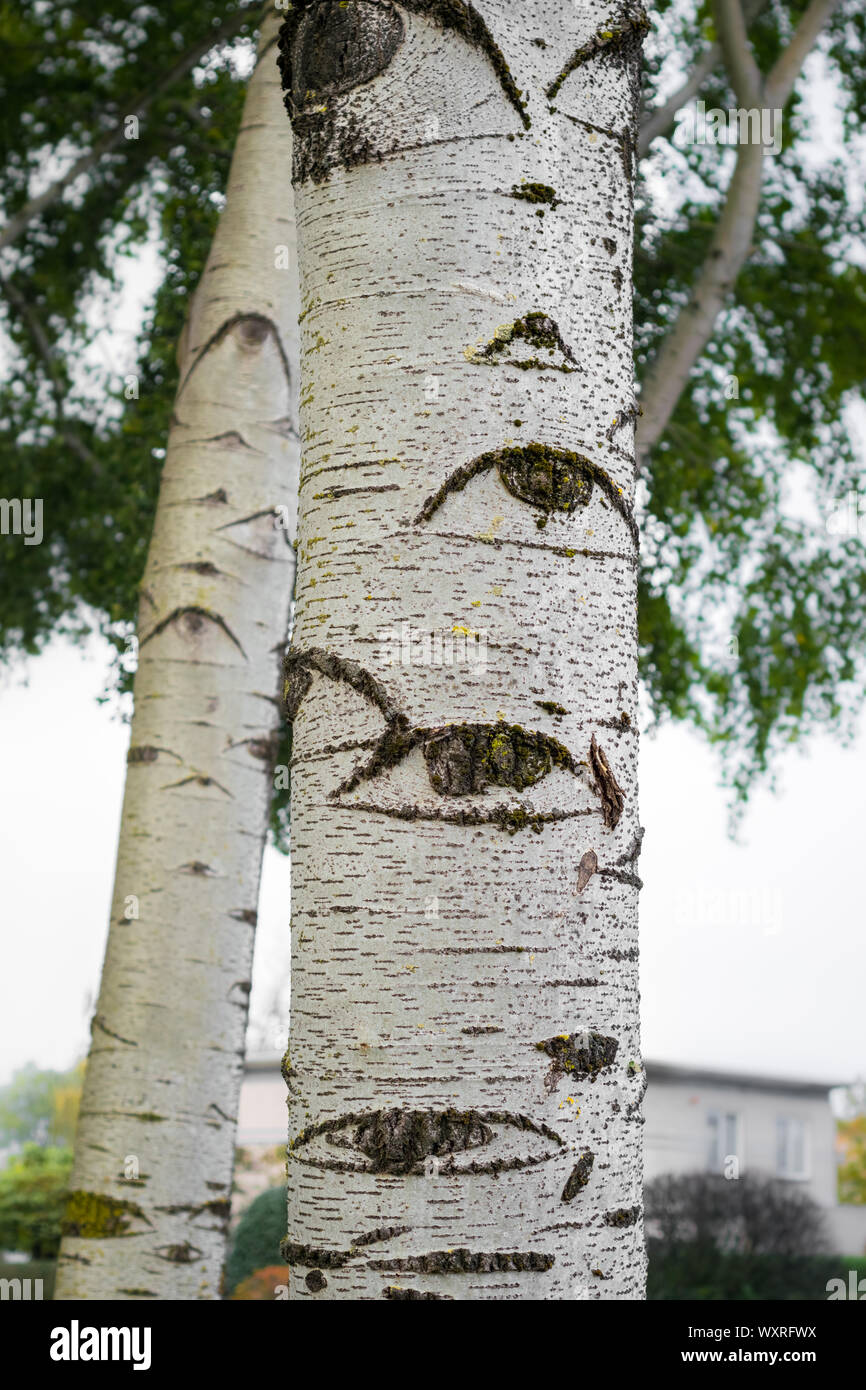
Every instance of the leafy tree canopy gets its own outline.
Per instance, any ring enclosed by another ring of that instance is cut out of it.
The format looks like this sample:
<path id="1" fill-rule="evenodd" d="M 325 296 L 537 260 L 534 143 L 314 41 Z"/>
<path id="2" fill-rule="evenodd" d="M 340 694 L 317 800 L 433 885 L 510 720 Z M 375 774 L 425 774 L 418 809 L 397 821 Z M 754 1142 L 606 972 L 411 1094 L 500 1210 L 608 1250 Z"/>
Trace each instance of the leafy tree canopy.
<path id="1" fill-rule="evenodd" d="M 18 1070 L 7 1085 L 0 1090 L 0 1146 L 34 1144 L 71 1144 L 74 1136 L 85 1066 L 82 1061 L 68 1072 L 41 1070 L 31 1063 Z"/>

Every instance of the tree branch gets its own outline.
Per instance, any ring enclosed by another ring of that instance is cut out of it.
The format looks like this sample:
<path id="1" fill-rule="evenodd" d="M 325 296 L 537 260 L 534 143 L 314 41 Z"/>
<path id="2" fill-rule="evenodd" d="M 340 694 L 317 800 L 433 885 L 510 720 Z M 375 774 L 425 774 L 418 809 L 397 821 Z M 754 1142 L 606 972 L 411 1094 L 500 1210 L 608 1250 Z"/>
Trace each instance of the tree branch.
<path id="1" fill-rule="evenodd" d="M 66 385 L 58 369 L 52 344 L 38 316 L 21 291 L 9 279 L 0 279 L 0 291 L 22 321 L 39 355 L 45 363 L 56 412 L 58 431 L 61 437 L 68 446 L 90 469 L 94 475 L 99 475 L 100 468 L 96 457 L 89 448 L 69 426 L 66 418 L 64 394 Z"/>
<path id="2" fill-rule="evenodd" d="M 106 131 L 68 170 L 40 194 L 30 200 L 10 218 L 0 233 L 0 249 L 14 243 L 33 219 L 58 200 L 67 187 L 124 140 L 124 121 L 129 115 L 143 116 L 160 96 L 178 82 L 217 44 L 233 36 L 259 7 L 258 3 L 252 3 L 236 11 L 204 38 L 188 49 L 156 84 L 133 99 L 128 110 L 110 130 Z"/>
<path id="3" fill-rule="evenodd" d="M 641 460 L 657 443 L 669 421 L 694 365 L 712 335 L 718 315 L 750 250 L 752 234 L 760 201 L 763 167 L 763 145 L 744 144 L 739 147 L 736 165 L 723 211 L 715 229 L 707 257 L 694 285 L 688 302 L 680 312 L 660 347 L 643 382 L 640 399 L 643 412 L 638 422 L 636 437 L 637 454 Z"/>
<path id="4" fill-rule="evenodd" d="M 646 155 L 653 140 L 666 133 L 674 121 L 676 113 L 696 95 L 706 79 L 722 60 L 721 46 L 716 43 L 707 48 L 699 58 L 686 81 L 665 103 L 649 111 L 639 127 L 637 147 L 639 159 Z"/>
<path id="5" fill-rule="evenodd" d="M 642 413 L 635 431 L 639 466 L 664 433 L 695 363 L 711 338 L 717 318 L 750 251 L 761 195 L 764 150 L 762 143 L 739 145 L 733 178 L 704 263 L 693 286 L 689 299 L 674 321 L 646 373 L 641 392 Z M 764 82 L 754 60 L 748 40 L 740 0 L 714 0 L 720 43 L 735 95 L 743 107 L 782 107 L 790 94 L 804 60 L 839 0 L 813 0 L 788 46 Z"/>
<path id="6" fill-rule="evenodd" d="M 783 108 L 789 98 L 805 60 L 830 17 L 840 4 L 840 0 L 812 0 L 795 31 L 790 43 L 772 68 L 765 82 L 765 96 L 769 107 Z"/>
<path id="7" fill-rule="evenodd" d="M 763 79 L 752 52 L 748 38 L 741 0 L 714 0 L 714 11 L 720 44 L 728 76 L 737 99 L 743 107 L 752 108 L 761 106 L 763 93 Z"/>
<path id="8" fill-rule="evenodd" d="M 666 134 L 673 122 L 677 111 L 687 104 L 698 92 L 706 79 L 721 63 L 723 56 L 721 44 L 715 41 L 699 56 L 689 76 L 676 92 L 663 104 L 647 112 L 640 126 L 638 141 L 638 157 L 642 159 L 646 155 L 653 140 L 659 136 Z M 745 0 L 743 11 L 748 26 L 766 6 L 769 0 Z"/>

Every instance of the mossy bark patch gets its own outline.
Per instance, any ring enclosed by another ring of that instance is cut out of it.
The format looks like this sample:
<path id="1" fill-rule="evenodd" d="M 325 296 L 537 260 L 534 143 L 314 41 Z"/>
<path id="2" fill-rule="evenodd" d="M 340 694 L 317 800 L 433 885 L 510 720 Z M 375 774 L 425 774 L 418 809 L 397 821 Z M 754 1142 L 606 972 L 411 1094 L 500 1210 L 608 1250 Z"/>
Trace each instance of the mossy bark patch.
<path id="1" fill-rule="evenodd" d="M 370 1261 L 370 1269 L 393 1271 L 407 1271 L 435 1274 L 466 1274 L 504 1272 L 539 1272 L 549 1270 L 556 1261 L 553 1255 L 535 1251 L 510 1251 L 488 1252 L 472 1251 L 466 1247 L 398 1258 Z"/>
<path id="2" fill-rule="evenodd" d="M 572 769 L 571 755 L 561 744 L 546 735 L 503 723 L 494 725 L 460 725 L 430 736 L 423 742 L 423 754 L 432 787 L 442 795 L 457 796 L 481 792 L 490 785 L 521 790 L 538 782 L 556 766 Z"/>
<path id="3" fill-rule="evenodd" d="M 467 359 L 478 365 L 504 364 L 523 370 L 554 370 L 570 374 L 577 370 L 576 359 L 572 350 L 563 338 L 557 323 L 550 315 L 540 311 L 533 311 L 505 326 L 482 348 L 474 349 L 467 353 Z M 548 353 L 547 359 L 537 355 L 527 358 L 517 358 L 508 350 L 518 341 L 523 341 L 538 351 Z M 561 355 L 562 361 L 552 360 L 558 351 Z"/>
<path id="4" fill-rule="evenodd" d="M 584 1076 L 594 1079 L 600 1071 L 613 1064 L 619 1047 L 617 1039 L 593 1031 L 573 1034 L 565 1034 L 537 1043 L 536 1047 L 552 1058 L 551 1080 L 554 1084 L 563 1076 Z"/>
<path id="5" fill-rule="evenodd" d="M 544 204 L 554 208 L 558 205 L 555 189 L 551 186 L 540 182 L 523 181 L 521 184 L 512 186 L 511 197 L 534 204 Z"/>
<path id="6" fill-rule="evenodd" d="M 150 1220 L 138 1205 L 129 1201 L 111 1198 L 100 1194 L 81 1190 L 73 1190 L 68 1193 L 62 1223 L 62 1232 L 64 1236 L 92 1239 L 115 1238 L 139 1233 L 130 1229 L 137 1221 L 151 1226 Z"/>
<path id="7" fill-rule="evenodd" d="M 641 1208 L 638 1204 L 631 1206 L 608 1211 L 604 1215 L 604 1224 L 616 1228 L 624 1228 L 634 1225 L 638 1220 L 641 1214 Z"/>

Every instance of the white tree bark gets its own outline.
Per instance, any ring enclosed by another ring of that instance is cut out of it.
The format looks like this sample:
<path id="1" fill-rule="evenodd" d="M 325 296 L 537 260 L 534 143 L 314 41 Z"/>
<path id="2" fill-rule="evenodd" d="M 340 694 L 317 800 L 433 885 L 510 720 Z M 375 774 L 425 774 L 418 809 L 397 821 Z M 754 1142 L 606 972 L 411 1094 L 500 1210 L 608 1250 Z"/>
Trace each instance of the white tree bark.
<path id="1" fill-rule="evenodd" d="M 295 7 L 281 35 L 283 77 L 291 87 L 302 309 L 302 439 L 297 606 L 285 693 L 293 722 L 293 973 L 290 1047 L 284 1060 L 290 1115 L 288 1258 L 292 1299 L 624 1299 L 644 1296 L 637 939 L 637 665 L 631 285 L 634 153 L 642 11 L 613 3 L 367 3 Z"/>
<path id="2" fill-rule="evenodd" d="M 297 360 L 297 298 L 290 168 L 292 135 L 283 110 L 275 47 L 279 15 L 264 24 L 232 165 L 225 207 L 180 346 L 181 377 L 142 592 L 133 724 L 109 937 L 84 1091 L 57 1290 L 58 1299 L 218 1299 L 233 1167 L 236 1109 L 241 1078 L 260 867 L 273 782 L 273 752 L 279 723 L 278 670 L 285 643 L 293 577 L 298 448 L 295 391 L 288 364 Z"/>

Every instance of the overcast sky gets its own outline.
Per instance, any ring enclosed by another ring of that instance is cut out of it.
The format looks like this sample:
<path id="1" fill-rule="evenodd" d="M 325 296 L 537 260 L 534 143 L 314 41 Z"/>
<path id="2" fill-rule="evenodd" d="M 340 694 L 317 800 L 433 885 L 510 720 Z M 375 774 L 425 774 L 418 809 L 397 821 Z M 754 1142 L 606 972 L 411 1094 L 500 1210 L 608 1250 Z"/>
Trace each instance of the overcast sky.
<path id="1" fill-rule="evenodd" d="M 647 830 L 639 869 L 646 885 L 641 895 L 644 1055 L 647 1059 L 842 1083 L 866 1072 L 864 986 L 866 963 L 862 878 L 866 793 L 862 774 L 864 740 L 846 750 L 825 739 L 814 741 L 807 757 L 792 752 L 784 765 L 782 794 L 758 793 L 737 845 L 726 837 L 726 796 L 718 789 L 716 760 L 693 733 L 671 728 L 641 742 L 641 819 Z M 108 649 L 94 639 L 85 653 L 61 641 L 0 680 L 0 828 L 4 967 L 0 976 L 0 1084 L 25 1061 L 62 1069 L 84 1054 L 105 944 L 129 730 L 97 697 L 106 685 Z M 253 1016 L 264 1017 L 286 981 L 289 951 L 289 874 L 286 860 L 271 850 L 266 857 L 252 1003 Z M 285 1046 L 272 1026 L 265 1037 L 275 1055 Z"/>

